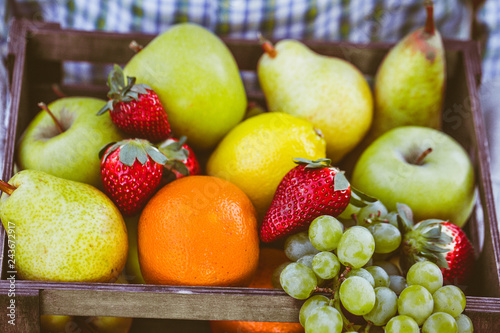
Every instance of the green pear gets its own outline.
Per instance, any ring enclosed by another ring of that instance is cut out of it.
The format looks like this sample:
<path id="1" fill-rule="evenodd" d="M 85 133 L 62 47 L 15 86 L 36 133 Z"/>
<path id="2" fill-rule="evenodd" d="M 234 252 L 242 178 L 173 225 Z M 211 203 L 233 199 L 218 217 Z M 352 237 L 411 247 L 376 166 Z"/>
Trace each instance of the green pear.
<path id="1" fill-rule="evenodd" d="M 9 237 L 8 248 L 13 257 L 13 262 L 9 262 L 9 270 L 15 270 L 19 279 L 46 281 L 95 282 L 106 282 L 115 279 L 124 268 L 128 251 L 127 230 L 121 214 L 109 198 L 99 190 L 90 185 L 61 178 L 36 170 L 23 170 L 12 177 L 8 184 L 0 180 L 0 189 L 4 192 L 0 198 L 0 218 Z"/>
<path id="2" fill-rule="evenodd" d="M 39 170 L 63 178 L 89 184 L 97 187 L 101 187 L 99 150 L 108 143 L 122 140 L 125 136 L 112 122 L 109 114 L 97 117 L 96 113 L 106 104 L 104 100 L 86 97 L 70 97 L 58 99 L 46 107 L 41 103 L 42 107 L 47 108 L 38 113 L 26 129 L 20 140 L 17 152 L 17 161 L 21 169 L 30 169 Z"/>
<path id="3" fill-rule="evenodd" d="M 427 21 L 425 26 L 416 30 L 397 43 L 388 53 L 379 67 L 375 77 L 374 86 L 375 108 L 373 124 L 369 136 L 371 141 L 392 128 L 409 125 L 423 126 L 440 129 L 442 122 L 441 118 L 446 76 L 444 48 L 440 34 L 434 27 L 432 2 L 427 7 Z"/>
<path id="4" fill-rule="evenodd" d="M 325 138 L 327 155 L 334 163 L 339 161 L 361 141 L 369 129 L 371 124 L 373 112 L 373 100 L 371 91 L 366 80 L 360 71 L 350 63 L 338 58 L 319 55 L 300 42 L 293 40 L 282 40 L 273 47 L 266 42 L 265 52 L 260 59 L 258 65 L 258 77 L 270 111 L 277 112 L 284 112 L 310 121 L 315 127 L 320 129 Z"/>
<path id="5" fill-rule="evenodd" d="M 216 36 L 206 29 L 198 25 L 190 23 L 182 23 L 174 26 L 155 38 L 132 58 L 124 68 L 125 76 L 136 77 L 138 83 L 148 84 L 158 95 L 162 104 L 166 111 L 173 133 L 178 137 L 186 135 L 189 139 L 189 145 L 195 149 L 209 149 L 214 147 L 228 131 L 243 119 L 247 103 L 244 87 L 234 58 L 223 42 Z"/>

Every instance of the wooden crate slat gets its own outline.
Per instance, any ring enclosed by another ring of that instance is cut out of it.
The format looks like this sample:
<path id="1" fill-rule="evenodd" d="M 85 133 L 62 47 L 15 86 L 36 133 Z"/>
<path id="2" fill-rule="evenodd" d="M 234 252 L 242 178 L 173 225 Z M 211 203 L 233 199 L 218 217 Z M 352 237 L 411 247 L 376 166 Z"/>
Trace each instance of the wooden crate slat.
<path id="1" fill-rule="evenodd" d="M 41 304 L 42 314 L 90 315 L 181 319 L 204 320 L 247 320 L 297 322 L 298 316 L 298 301 L 293 299 L 286 295 L 271 297 L 265 295 L 243 294 L 234 295 L 200 294 L 167 293 L 93 290 L 66 290 L 49 289 L 41 291 Z M 96 308 L 96 302 L 100 304 Z"/>

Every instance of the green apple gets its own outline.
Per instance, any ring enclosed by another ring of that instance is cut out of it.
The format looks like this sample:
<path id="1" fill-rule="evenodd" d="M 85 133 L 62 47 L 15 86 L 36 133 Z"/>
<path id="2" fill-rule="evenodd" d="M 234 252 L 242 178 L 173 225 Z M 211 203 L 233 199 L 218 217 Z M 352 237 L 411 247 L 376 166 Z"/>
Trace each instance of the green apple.
<path id="1" fill-rule="evenodd" d="M 47 111 L 41 110 L 31 122 L 21 137 L 17 153 L 17 161 L 21 169 L 32 169 L 46 172 L 58 177 L 90 184 L 96 187 L 101 187 L 99 150 L 108 143 L 122 140 L 125 136 L 112 122 L 109 114 L 99 116 L 95 115 L 106 102 L 104 100 L 86 97 L 70 97 L 58 99 L 47 106 L 62 128 L 63 132 L 59 132 L 55 122 Z"/>
<path id="2" fill-rule="evenodd" d="M 469 157 L 463 147 L 447 134 L 431 128 L 415 126 L 405 126 L 390 130 L 373 142 L 362 154 L 356 164 L 352 176 L 351 185 L 369 195 L 376 197 L 391 211 L 396 210 L 396 203 L 405 203 L 413 210 L 415 221 L 431 218 L 447 220 L 461 227 L 466 223 L 475 203 L 475 183 L 473 166 Z"/>

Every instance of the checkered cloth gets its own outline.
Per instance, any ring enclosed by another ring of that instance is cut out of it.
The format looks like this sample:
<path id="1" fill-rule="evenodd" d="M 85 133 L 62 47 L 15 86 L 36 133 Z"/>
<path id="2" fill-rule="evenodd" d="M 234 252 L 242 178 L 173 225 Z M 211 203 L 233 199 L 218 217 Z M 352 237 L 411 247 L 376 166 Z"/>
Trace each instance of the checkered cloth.
<path id="1" fill-rule="evenodd" d="M 62 27 L 69 28 L 122 32 L 136 31 L 156 34 L 166 30 L 172 24 L 190 21 L 204 26 L 220 35 L 233 37 L 255 39 L 258 32 L 269 38 L 281 39 L 286 38 L 363 42 L 378 41 L 397 41 L 412 30 L 424 24 L 426 15 L 422 5 L 423 0 L 371 0 L 216 0 L 39 0 L 40 11 L 35 17 L 61 23 Z M 471 17 L 470 8 L 472 0 L 435 0 L 435 22 L 443 37 L 461 39 L 469 39 Z M 488 0 L 479 16 L 496 34 L 491 35 L 484 61 L 484 79 L 500 76 L 500 4 L 494 0 Z M 87 70 L 87 76 L 79 79 L 85 81 L 95 79 L 96 71 Z M 32 0 L 17 0 L 18 3 L 36 2 Z M 78 70 L 73 67 L 70 73 L 77 74 Z M 70 83 L 75 78 L 68 77 Z M 86 72 L 81 68 L 80 72 Z"/>

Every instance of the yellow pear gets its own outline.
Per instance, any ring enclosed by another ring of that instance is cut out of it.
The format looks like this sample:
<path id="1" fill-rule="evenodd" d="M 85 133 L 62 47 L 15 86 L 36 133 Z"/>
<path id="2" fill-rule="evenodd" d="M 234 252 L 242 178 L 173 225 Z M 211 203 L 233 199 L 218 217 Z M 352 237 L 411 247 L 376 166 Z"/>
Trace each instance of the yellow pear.
<path id="1" fill-rule="evenodd" d="M 324 134 L 327 155 L 334 163 L 339 161 L 361 141 L 369 129 L 372 121 L 373 109 L 373 100 L 370 88 L 362 73 L 353 65 L 342 59 L 320 55 L 314 52 L 305 45 L 295 40 L 282 40 L 273 47 L 268 44 L 265 52 L 260 59 L 258 65 L 258 77 L 270 111 L 275 112 L 283 112 L 309 121 Z"/>
<path id="2" fill-rule="evenodd" d="M 30 170 L 23 170 L 12 177 L 8 184 L 0 180 L 0 189 L 4 192 L 0 199 L 0 217 L 9 237 L 9 244 L 15 244 L 15 264 L 8 269 L 17 271 L 18 278 L 27 280 L 81 282 L 107 282 L 115 279 L 123 269 L 126 261 L 128 244 L 126 227 L 122 216 L 117 208 L 105 194 L 90 185 L 61 178 L 40 171 Z"/>

